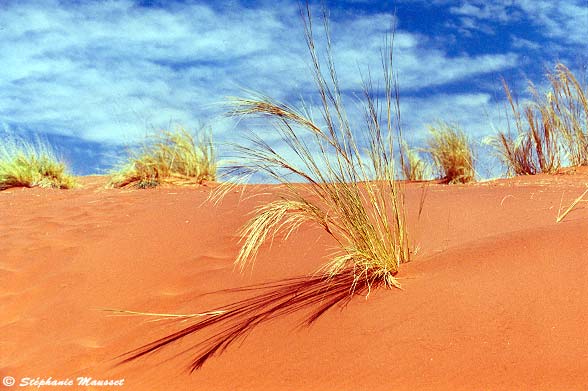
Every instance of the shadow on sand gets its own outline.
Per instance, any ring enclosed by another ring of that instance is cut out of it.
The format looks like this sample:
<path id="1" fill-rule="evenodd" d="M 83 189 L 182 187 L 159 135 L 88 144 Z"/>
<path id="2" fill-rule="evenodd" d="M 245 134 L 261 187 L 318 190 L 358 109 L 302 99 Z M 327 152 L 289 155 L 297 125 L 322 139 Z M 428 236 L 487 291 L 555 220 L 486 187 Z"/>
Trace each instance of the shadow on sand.
<path id="1" fill-rule="evenodd" d="M 192 372 L 202 367 L 205 362 L 216 354 L 220 354 L 233 343 L 244 339 L 258 324 L 304 309 L 309 309 L 310 313 L 303 319 L 302 326 L 309 326 L 328 310 L 335 306 L 343 307 L 356 295 L 366 294 L 369 290 L 378 286 L 379 282 L 365 278 L 357 279 L 352 270 L 347 271 L 328 278 L 324 276 L 307 276 L 216 292 L 216 293 L 253 292 L 258 293 L 253 296 L 210 311 L 217 314 L 199 318 L 192 324 L 182 329 L 122 355 L 120 364 L 127 363 L 159 350 L 185 337 L 206 331 L 206 338 L 192 346 L 186 352 L 194 355 L 188 369 Z"/>

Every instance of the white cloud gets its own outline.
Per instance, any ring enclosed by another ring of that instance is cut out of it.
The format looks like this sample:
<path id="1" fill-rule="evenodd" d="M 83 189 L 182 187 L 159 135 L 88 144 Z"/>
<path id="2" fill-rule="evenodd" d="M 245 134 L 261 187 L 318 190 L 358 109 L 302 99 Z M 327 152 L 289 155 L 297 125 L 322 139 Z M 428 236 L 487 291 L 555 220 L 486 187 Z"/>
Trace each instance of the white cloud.
<path id="1" fill-rule="evenodd" d="M 564 40 L 562 41 L 586 46 L 588 33 L 588 6 L 584 0 L 552 1 L 548 0 L 519 0 L 521 8 L 530 16 L 530 20 L 535 20 L 537 25 L 545 27 L 547 36 L 553 38 Z"/>
<path id="2" fill-rule="evenodd" d="M 511 38 L 513 47 L 517 48 L 518 49 L 524 49 L 537 50 L 541 49 L 541 45 L 537 42 L 518 37 L 514 35 Z"/>
<path id="3" fill-rule="evenodd" d="M 501 104 L 497 102 L 487 93 L 465 93 L 453 94 L 442 93 L 424 98 L 408 97 L 401 102 L 401 109 L 404 119 L 408 118 L 404 124 L 408 137 L 420 142 L 425 138 L 429 125 L 433 125 L 439 121 L 447 121 L 458 125 L 471 135 L 477 138 L 486 136 L 493 133 L 492 125 L 493 119 L 499 118 L 504 108 Z M 493 125 L 499 128 L 503 125 L 499 122 Z"/>
<path id="4" fill-rule="evenodd" d="M 485 22 L 490 21 L 505 24 L 524 21 L 537 28 L 540 34 L 548 38 L 571 44 L 586 46 L 586 38 L 588 34 L 588 7 L 585 0 L 498 0 L 491 2 L 480 0 L 464 0 L 457 6 L 449 6 L 449 12 L 459 18 L 461 23 L 460 27 L 466 30 L 483 30 L 489 28 Z M 451 3 L 446 0 L 437 0 L 436 2 L 442 4 Z"/>
<path id="5" fill-rule="evenodd" d="M 481 0 L 474 0 L 461 3 L 461 6 L 453 6 L 449 8 L 450 12 L 454 14 L 479 20 L 482 19 L 490 19 L 504 23 L 520 18 L 520 12 L 517 12 L 513 7 L 508 5 L 508 3 L 480 1 Z M 512 1 L 509 2 L 512 6 Z"/>

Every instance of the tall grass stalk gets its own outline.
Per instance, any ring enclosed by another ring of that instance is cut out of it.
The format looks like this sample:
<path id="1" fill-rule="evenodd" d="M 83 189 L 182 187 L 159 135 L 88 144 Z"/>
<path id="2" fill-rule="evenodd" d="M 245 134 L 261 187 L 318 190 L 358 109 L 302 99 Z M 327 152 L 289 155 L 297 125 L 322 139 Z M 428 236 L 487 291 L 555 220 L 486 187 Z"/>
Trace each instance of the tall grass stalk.
<path id="1" fill-rule="evenodd" d="M 196 136 L 183 128 L 179 127 L 174 131 L 163 130 L 150 136 L 146 144 L 136 151 L 130 150 L 128 161 L 111 174 L 110 185 L 114 187 L 134 187 L 141 188 L 154 187 L 164 183 L 169 183 L 179 185 L 199 184 L 205 181 L 211 181 L 216 179 L 217 163 L 211 133 L 202 132 Z"/>
<path id="2" fill-rule="evenodd" d="M 50 146 L 39 141 L 35 144 L 18 139 L 5 140 L 0 146 L 0 191 L 12 187 L 37 187 L 66 189 L 71 188 L 76 186 L 75 178 L 69 174 L 65 163 L 59 160 Z"/>
<path id="3" fill-rule="evenodd" d="M 308 7 L 302 12 L 306 41 L 310 54 L 314 80 L 320 100 L 321 123 L 315 121 L 306 108 L 298 109 L 264 96 L 254 96 L 243 99 L 234 99 L 232 115 L 240 117 L 261 117 L 269 120 L 285 151 L 275 148 L 259 136 L 251 135 L 251 146 L 237 146 L 238 154 L 243 162 L 232 167 L 231 174 L 239 178 L 245 178 L 257 173 L 262 173 L 284 186 L 279 199 L 259 207 L 241 231 L 242 246 L 235 263 L 242 268 L 254 261 L 262 245 L 282 232 L 287 237 L 304 223 L 311 223 L 319 226 L 338 243 L 339 252 L 323 268 L 328 277 L 349 271 L 354 273 L 356 283 L 361 277 L 371 281 L 384 281 L 387 286 L 399 286 L 395 276 L 401 263 L 408 262 L 410 257 L 405 215 L 403 190 L 395 179 L 394 146 L 395 133 L 400 134 L 398 116 L 399 100 L 392 65 L 392 37 L 386 40 L 386 51 L 382 62 L 384 78 L 383 85 L 385 100 L 376 99 L 369 80 L 365 82 L 363 88 L 365 120 L 363 127 L 354 130 L 345 110 L 344 101 L 332 56 L 328 19 L 323 17 L 327 45 L 324 57 L 320 57 L 316 48 L 311 13 Z"/>

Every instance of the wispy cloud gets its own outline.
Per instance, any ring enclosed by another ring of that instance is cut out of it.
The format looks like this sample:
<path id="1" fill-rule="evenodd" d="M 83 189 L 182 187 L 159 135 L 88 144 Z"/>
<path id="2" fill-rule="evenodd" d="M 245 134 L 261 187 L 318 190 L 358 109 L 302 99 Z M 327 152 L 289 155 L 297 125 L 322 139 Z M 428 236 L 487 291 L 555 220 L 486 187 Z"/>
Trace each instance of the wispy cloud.
<path id="1" fill-rule="evenodd" d="M 555 2 L 547 0 L 521 0 L 520 6 L 531 18 L 538 25 L 546 28 L 546 35 L 551 38 L 555 38 L 562 41 L 580 45 L 587 47 L 588 10 L 588 6 L 584 0 L 559 1 Z"/>
<path id="2" fill-rule="evenodd" d="M 519 19 L 522 17 L 522 13 L 514 7 L 512 1 L 508 2 L 511 4 L 499 1 L 491 2 L 475 0 L 463 2 L 458 6 L 450 6 L 450 12 L 456 15 L 467 17 L 479 20 L 488 19 L 504 23 Z"/>
<path id="3" fill-rule="evenodd" d="M 486 28 L 497 23 L 502 25 L 524 23 L 535 28 L 537 36 L 549 40 L 557 41 L 558 47 L 562 44 L 573 44 L 582 46 L 586 48 L 586 41 L 588 21 L 588 7 L 585 0 L 563 0 L 559 1 L 545 0 L 498 0 L 491 2 L 480 0 L 467 0 L 460 2 L 459 6 L 449 6 L 450 13 L 456 16 L 465 30 L 472 30 Z M 437 3 L 448 4 L 448 0 L 436 0 Z M 548 42 L 542 41 L 544 47 Z"/>

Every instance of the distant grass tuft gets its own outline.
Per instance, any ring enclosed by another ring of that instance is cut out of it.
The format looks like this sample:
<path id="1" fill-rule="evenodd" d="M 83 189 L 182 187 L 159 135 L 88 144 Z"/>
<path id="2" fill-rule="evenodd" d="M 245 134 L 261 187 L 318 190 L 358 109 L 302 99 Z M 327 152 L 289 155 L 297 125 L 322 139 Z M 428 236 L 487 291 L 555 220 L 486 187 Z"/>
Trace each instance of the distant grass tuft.
<path id="1" fill-rule="evenodd" d="M 434 126 L 431 126 L 428 141 L 428 151 L 438 172 L 441 179 L 446 183 L 452 184 L 457 183 L 467 183 L 475 180 L 474 156 L 471 144 L 464 132 L 456 126 L 448 123 L 440 123 Z"/>
<path id="2" fill-rule="evenodd" d="M 146 188 L 155 187 L 165 183 L 180 185 L 190 185 L 199 184 L 205 181 L 215 181 L 217 165 L 211 134 L 202 132 L 196 136 L 181 127 L 174 131 L 163 130 L 150 136 L 145 145 L 135 151 L 131 150 L 128 161 L 111 174 L 110 187 L 127 187 Z"/>
<path id="3" fill-rule="evenodd" d="M 406 142 L 401 142 L 401 148 L 402 158 L 401 160 L 402 172 L 405 179 L 411 181 L 422 181 L 430 178 L 431 174 L 431 169 L 430 165 L 421 155 L 420 151 L 414 148 L 410 148 Z"/>
<path id="4" fill-rule="evenodd" d="M 552 89 L 545 93 L 538 92 L 534 85 L 530 83 L 532 101 L 521 108 L 514 100 L 507 84 L 503 82 L 508 101 L 513 114 L 516 132 L 500 132 L 490 142 L 507 168 L 507 174 L 522 175 L 533 175 L 539 173 L 556 173 L 565 161 L 573 166 L 588 166 L 588 87 L 580 83 L 565 65 L 558 63 L 554 72 L 547 74 Z"/>
<path id="5" fill-rule="evenodd" d="M 55 154 L 48 145 L 40 142 L 33 144 L 20 140 L 11 140 L 3 143 L 0 147 L 0 191 L 12 187 L 40 187 L 47 188 L 68 189 L 76 186 L 75 178 L 67 172 L 67 168 L 65 163 L 56 158 Z"/>
<path id="6" fill-rule="evenodd" d="M 533 175 L 539 173 L 554 173 L 561 167 L 561 161 L 558 140 L 558 132 L 554 122 L 554 118 L 547 102 L 543 100 L 531 84 L 531 88 L 535 101 L 521 108 L 514 100 L 507 84 L 503 80 L 503 84 L 514 119 L 516 134 L 513 135 L 512 131 L 498 133 L 497 137 L 491 140 L 491 144 L 497 152 L 500 159 L 507 168 L 507 173 L 517 175 Z"/>
<path id="7" fill-rule="evenodd" d="M 558 63 L 554 72 L 548 75 L 553 90 L 545 95 L 542 112 L 548 113 L 544 117 L 548 118 L 561 137 L 561 141 L 566 152 L 569 163 L 574 166 L 588 166 L 588 85 L 580 83 L 572 73 L 565 65 Z"/>

